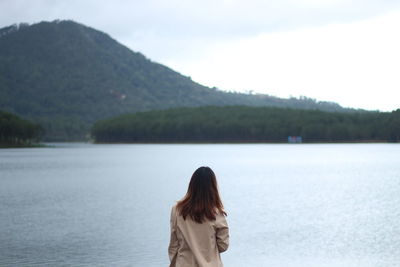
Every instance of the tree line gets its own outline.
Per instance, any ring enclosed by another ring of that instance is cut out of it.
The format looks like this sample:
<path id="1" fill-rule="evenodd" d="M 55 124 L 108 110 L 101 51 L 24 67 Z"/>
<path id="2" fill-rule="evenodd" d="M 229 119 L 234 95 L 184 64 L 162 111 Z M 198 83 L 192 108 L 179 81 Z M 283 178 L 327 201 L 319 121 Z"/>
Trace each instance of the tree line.
<path id="1" fill-rule="evenodd" d="M 91 135 L 95 142 L 116 143 L 153 142 L 287 142 L 288 136 L 301 136 L 304 142 L 398 142 L 400 138 L 400 109 L 392 112 L 326 112 L 315 110 L 302 110 L 286 108 L 235 106 L 222 107 L 212 106 L 192 108 L 177 108 L 165 110 L 142 112 L 114 117 L 96 122 L 91 129 Z"/>
<path id="2" fill-rule="evenodd" d="M 0 111 L 0 145 L 29 145 L 40 141 L 43 131 L 42 127 L 27 120 L 22 119 L 15 115 L 4 111 Z"/>

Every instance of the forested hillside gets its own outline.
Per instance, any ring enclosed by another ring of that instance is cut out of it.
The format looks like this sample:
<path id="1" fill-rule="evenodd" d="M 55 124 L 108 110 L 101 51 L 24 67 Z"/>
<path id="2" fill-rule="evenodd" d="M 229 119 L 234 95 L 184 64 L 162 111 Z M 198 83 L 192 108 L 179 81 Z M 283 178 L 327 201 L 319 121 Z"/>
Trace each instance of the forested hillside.
<path id="1" fill-rule="evenodd" d="M 29 121 L 23 119 L 13 114 L 6 112 L 0 111 L 0 147 L 6 146 L 10 146 L 27 145 L 38 142 L 40 140 L 43 130 L 40 126 Z"/>
<path id="2" fill-rule="evenodd" d="M 163 65 L 151 61 L 141 54 L 130 50 L 102 32 L 71 21 L 52 21 L 30 25 L 24 24 L 14 25 L 0 29 L 0 109 L 17 114 L 41 124 L 46 129 L 46 140 L 82 140 L 88 132 L 92 123 L 100 119 L 126 113 L 175 107 L 213 105 L 221 106 L 226 105 L 273 106 L 307 109 L 317 109 L 329 111 L 346 111 L 336 103 L 320 102 L 306 98 L 282 99 L 265 95 L 255 95 L 223 92 L 216 89 L 203 86 Z"/>
<path id="3" fill-rule="evenodd" d="M 92 135 L 96 142 L 120 143 L 139 142 L 287 142 L 289 136 L 301 136 L 304 142 L 398 142 L 400 138 L 400 109 L 391 113 L 373 112 L 344 113 L 264 107 L 247 107 L 243 106 L 215 107 L 181 108 L 158 111 L 152 111 L 120 116 L 105 120 L 98 121 L 92 128 Z"/>

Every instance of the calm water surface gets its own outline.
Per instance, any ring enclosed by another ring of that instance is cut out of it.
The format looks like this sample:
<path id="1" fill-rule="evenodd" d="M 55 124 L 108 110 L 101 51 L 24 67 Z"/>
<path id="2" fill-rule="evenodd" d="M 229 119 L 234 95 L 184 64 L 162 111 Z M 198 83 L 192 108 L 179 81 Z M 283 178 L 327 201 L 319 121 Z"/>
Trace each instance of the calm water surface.
<path id="1" fill-rule="evenodd" d="M 169 221 L 170 207 L 184 195 L 192 172 L 201 165 L 208 165 L 214 169 L 218 177 L 221 194 L 227 210 L 231 234 L 231 248 L 222 255 L 225 266 L 312 267 L 339 267 L 400 266 L 400 146 L 395 144 L 289 145 L 117 145 L 55 144 L 54 148 L 14 149 L 0 149 L 0 266 L 168 266 L 167 249 L 169 238 Z"/>

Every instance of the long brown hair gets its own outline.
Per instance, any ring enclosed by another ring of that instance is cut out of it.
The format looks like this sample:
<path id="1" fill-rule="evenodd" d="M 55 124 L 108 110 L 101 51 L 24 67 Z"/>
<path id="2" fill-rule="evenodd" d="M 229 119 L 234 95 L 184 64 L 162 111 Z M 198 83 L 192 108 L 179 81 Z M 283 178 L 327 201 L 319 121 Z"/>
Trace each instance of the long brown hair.
<path id="1" fill-rule="evenodd" d="M 177 209 L 184 219 L 188 216 L 197 223 L 203 223 L 206 219 L 215 220 L 218 213 L 226 214 L 221 200 L 219 195 L 216 177 L 211 168 L 207 167 L 199 167 L 193 174 L 190 181 L 187 192 L 183 199 L 177 203 Z"/>

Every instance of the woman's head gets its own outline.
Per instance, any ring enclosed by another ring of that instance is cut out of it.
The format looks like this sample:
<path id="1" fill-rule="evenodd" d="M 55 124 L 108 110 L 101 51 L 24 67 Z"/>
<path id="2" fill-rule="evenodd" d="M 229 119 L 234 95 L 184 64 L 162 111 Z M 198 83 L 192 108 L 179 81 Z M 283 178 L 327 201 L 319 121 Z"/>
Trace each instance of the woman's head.
<path id="1" fill-rule="evenodd" d="M 207 167 L 200 167 L 192 175 L 186 195 L 182 200 L 178 202 L 177 207 L 184 220 L 188 215 L 193 220 L 201 224 L 206 219 L 215 220 L 217 214 L 222 213 L 226 215 L 219 195 L 216 177 L 211 168 Z"/>

